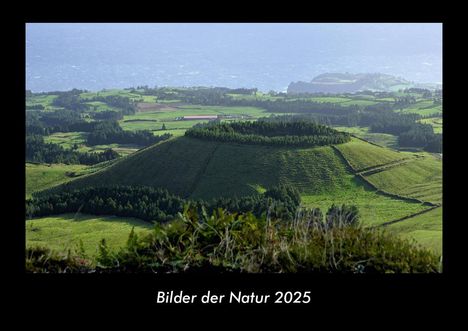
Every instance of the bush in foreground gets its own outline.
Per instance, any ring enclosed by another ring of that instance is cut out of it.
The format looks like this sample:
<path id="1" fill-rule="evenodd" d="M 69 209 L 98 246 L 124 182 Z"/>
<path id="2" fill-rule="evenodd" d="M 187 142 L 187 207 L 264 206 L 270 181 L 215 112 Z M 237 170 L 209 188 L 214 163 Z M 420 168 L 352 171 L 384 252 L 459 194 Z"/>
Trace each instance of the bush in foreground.
<path id="1" fill-rule="evenodd" d="M 93 271 L 93 262 L 77 252 L 73 253 L 71 251 L 63 252 L 59 252 L 51 251 L 49 248 L 43 247 L 26 248 L 26 259 L 25 268 L 26 272 L 37 273 L 65 273 L 69 272 L 76 273 L 87 273 Z"/>
<path id="2" fill-rule="evenodd" d="M 307 272 L 338 273 L 431 273 L 439 271 L 439 258 L 429 250 L 423 249 L 408 241 L 381 230 L 364 228 L 353 222 L 330 221 L 329 214 L 325 221 L 322 214 L 313 209 L 299 214 L 293 222 L 273 221 L 265 217 L 258 218 L 250 213 L 242 214 L 230 214 L 220 209 L 209 215 L 205 214 L 201 216 L 195 209 L 187 207 L 174 221 L 163 224 L 156 224 L 153 232 L 141 238 L 131 231 L 126 247 L 114 252 L 110 251 L 103 240 L 100 245 L 100 252 L 92 267 L 79 256 L 59 259 L 50 252 L 38 252 L 30 249 L 26 269 L 30 272 L 68 272 L 96 271 L 101 272 L 210 272 L 286 273 Z M 42 257 L 48 253 L 50 258 Z"/>

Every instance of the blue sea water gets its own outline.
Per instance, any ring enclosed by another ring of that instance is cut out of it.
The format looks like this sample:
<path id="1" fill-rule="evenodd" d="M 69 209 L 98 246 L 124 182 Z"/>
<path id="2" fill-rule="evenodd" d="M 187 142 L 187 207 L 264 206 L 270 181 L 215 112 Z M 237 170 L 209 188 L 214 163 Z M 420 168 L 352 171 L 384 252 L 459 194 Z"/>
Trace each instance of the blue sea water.
<path id="1" fill-rule="evenodd" d="M 442 24 L 326 24 L 300 23 L 266 24 L 223 23 L 195 24 L 191 23 L 131 24 L 32 23 L 26 25 L 26 88 L 33 92 L 78 89 L 99 90 L 106 88 L 123 88 L 141 85 L 156 86 L 201 86 L 256 87 L 263 91 L 285 91 L 291 81 L 310 81 L 314 76 L 327 72 L 348 72 L 352 73 L 379 72 L 399 76 L 418 83 L 440 83 L 442 79 Z"/>

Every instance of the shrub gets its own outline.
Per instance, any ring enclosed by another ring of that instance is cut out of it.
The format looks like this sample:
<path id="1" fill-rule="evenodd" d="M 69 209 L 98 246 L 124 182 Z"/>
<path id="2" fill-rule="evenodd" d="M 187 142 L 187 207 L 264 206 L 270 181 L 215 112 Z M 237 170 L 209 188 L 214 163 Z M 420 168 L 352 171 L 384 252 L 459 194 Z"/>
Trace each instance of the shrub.
<path id="1" fill-rule="evenodd" d="M 85 257 L 79 252 L 72 253 L 70 250 L 65 253 L 56 252 L 44 247 L 26 248 L 26 258 L 25 271 L 31 273 L 84 273 L 93 271 L 93 262 Z"/>
<path id="2" fill-rule="evenodd" d="M 143 237 L 138 237 L 132 232 L 129 237 L 127 246 L 115 252 L 110 252 L 103 241 L 97 260 L 96 272 L 198 272 L 202 271 L 264 273 L 286 272 L 290 273 L 305 272 L 338 273 L 431 273 L 439 271 L 439 258 L 433 253 L 383 230 L 364 228 L 353 222 L 336 226 L 337 222 L 328 223 L 334 213 L 328 213 L 326 223 L 316 210 L 305 210 L 290 222 L 275 221 L 265 217 L 258 218 L 250 213 L 241 214 L 229 213 L 219 209 L 210 215 L 198 213 L 195 208 L 186 206 L 183 212 L 173 221 L 163 224 L 156 224 L 153 232 Z M 69 257 L 62 258 L 40 250 L 28 250 L 27 270 L 31 272 L 64 272 L 68 271 L 79 272 L 84 270 L 75 258 Z M 343 207 L 339 209 L 348 211 L 353 209 Z"/>

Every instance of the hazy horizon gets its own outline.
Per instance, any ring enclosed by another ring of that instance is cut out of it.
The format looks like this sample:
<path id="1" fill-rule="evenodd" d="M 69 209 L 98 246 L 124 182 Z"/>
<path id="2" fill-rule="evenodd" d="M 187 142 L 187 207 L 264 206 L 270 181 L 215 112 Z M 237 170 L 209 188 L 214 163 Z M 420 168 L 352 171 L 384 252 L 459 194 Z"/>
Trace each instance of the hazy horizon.
<path id="1" fill-rule="evenodd" d="M 309 81 L 317 75 L 328 72 L 344 72 L 357 73 L 378 72 L 398 76 L 417 83 L 442 83 L 442 23 L 359 23 L 320 23 L 147 23 L 143 24 L 113 23 L 28 23 L 26 27 L 26 88 L 35 92 L 76 89 L 99 90 L 106 88 L 123 88 L 141 85 L 156 86 L 213 86 L 258 88 L 263 91 L 284 91 L 292 81 Z"/>

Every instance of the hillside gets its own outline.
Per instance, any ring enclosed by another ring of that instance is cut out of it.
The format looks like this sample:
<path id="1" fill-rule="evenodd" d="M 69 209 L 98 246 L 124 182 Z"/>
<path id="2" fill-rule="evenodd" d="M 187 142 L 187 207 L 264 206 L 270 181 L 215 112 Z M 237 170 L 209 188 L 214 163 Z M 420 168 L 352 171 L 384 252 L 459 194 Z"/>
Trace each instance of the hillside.
<path id="1" fill-rule="evenodd" d="M 427 153 L 416 154 L 414 153 L 396 152 L 385 148 L 370 144 L 358 139 L 353 139 L 350 143 L 335 146 L 339 150 L 358 176 L 360 176 L 372 185 L 385 192 L 434 204 L 442 204 L 442 164 L 441 160 Z"/>
<path id="2" fill-rule="evenodd" d="M 314 93 L 353 93 L 364 90 L 383 91 L 390 91 L 398 89 L 411 87 L 413 84 L 406 80 L 390 75 L 377 73 L 369 74 L 330 73 L 326 73 L 315 77 L 309 82 L 292 82 L 288 87 L 287 94 Z"/>
<path id="3" fill-rule="evenodd" d="M 127 185 L 146 185 L 166 188 L 172 192 L 184 197 L 207 198 L 222 196 L 240 196 L 252 194 L 262 189 L 281 183 L 288 183 L 297 186 L 300 190 L 311 194 L 335 190 L 345 185 L 343 179 L 347 169 L 331 147 L 305 148 L 284 148 L 223 143 L 207 141 L 186 137 L 179 137 L 147 148 L 121 160 L 94 175 L 85 176 L 63 186 L 68 188 L 98 185 L 118 184 Z"/>
<path id="4" fill-rule="evenodd" d="M 307 148 L 287 148 L 214 142 L 185 137 L 179 137 L 150 147 L 117 161 L 100 171 L 93 174 L 82 176 L 58 187 L 64 189 L 114 184 L 129 185 L 144 185 L 166 188 L 171 192 L 184 197 L 209 199 L 221 196 L 244 196 L 259 192 L 278 184 L 290 184 L 298 188 L 301 193 L 304 205 L 310 207 L 318 207 L 325 210 L 333 204 L 354 204 L 360 209 L 363 222 L 370 225 L 377 225 L 417 213 L 429 208 L 420 202 L 406 198 L 403 194 L 418 186 L 425 177 L 416 178 L 404 188 L 404 192 L 394 192 L 384 185 L 392 194 L 401 193 L 402 197 L 377 193 L 376 185 L 360 175 L 353 167 L 360 171 L 372 167 L 395 163 L 410 156 L 355 139 L 342 145 Z M 440 191 L 436 183 L 433 188 Z"/>

